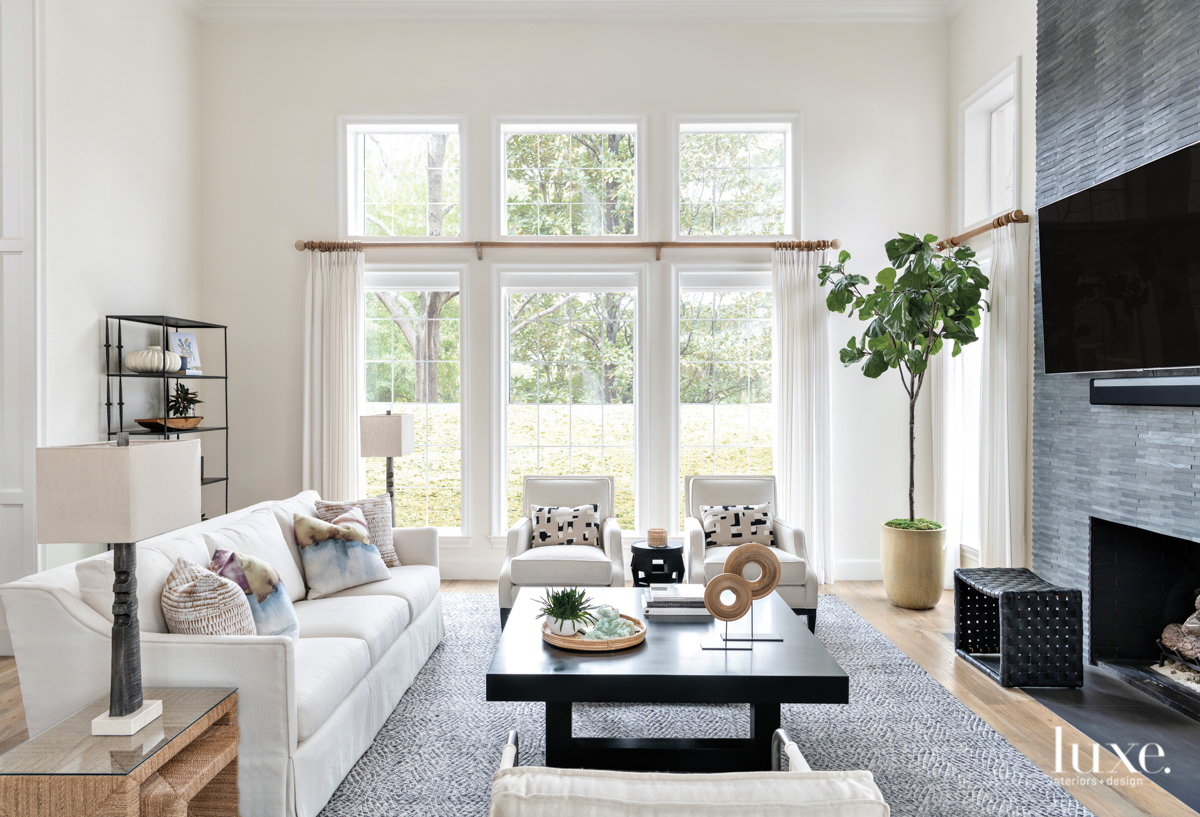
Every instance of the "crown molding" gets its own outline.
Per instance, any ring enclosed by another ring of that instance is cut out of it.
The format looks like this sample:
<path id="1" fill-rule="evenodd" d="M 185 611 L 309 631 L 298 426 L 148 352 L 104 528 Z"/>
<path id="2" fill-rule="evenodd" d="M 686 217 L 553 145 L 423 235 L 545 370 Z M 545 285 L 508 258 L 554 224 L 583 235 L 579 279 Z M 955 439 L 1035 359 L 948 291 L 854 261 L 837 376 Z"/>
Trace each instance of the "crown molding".
<path id="1" fill-rule="evenodd" d="M 940 22 L 952 19 L 969 0 L 176 0 L 203 22 L 275 21 L 330 22 L 379 21 L 484 21 L 501 22 L 549 21 L 796 22 Z"/>

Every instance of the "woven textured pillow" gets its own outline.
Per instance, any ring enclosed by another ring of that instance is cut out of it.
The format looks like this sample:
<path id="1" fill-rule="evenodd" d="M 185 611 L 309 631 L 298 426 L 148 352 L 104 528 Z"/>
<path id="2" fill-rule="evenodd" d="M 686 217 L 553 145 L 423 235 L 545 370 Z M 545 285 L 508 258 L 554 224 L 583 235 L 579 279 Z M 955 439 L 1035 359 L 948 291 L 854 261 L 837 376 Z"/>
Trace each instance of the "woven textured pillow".
<path id="1" fill-rule="evenodd" d="M 257 631 L 246 595 L 236 584 L 219 576 L 203 567 L 180 557 L 169 575 L 162 595 L 161 604 L 169 632 L 188 635 L 256 635 Z"/>
<path id="2" fill-rule="evenodd" d="M 377 549 L 371 542 L 361 510 L 356 507 L 331 522 L 295 514 L 296 537 L 307 578 L 309 599 L 317 599 L 350 587 L 387 579 L 391 576 Z"/>
<path id="3" fill-rule="evenodd" d="M 539 506 L 531 506 L 531 515 L 533 526 L 532 547 L 575 544 L 601 547 L 599 506 L 594 504 L 575 507 Z"/>
<path id="4" fill-rule="evenodd" d="M 332 522 L 355 506 L 362 511 L 372 543 L 376 546 L 385 565 L 389 567 L 400 567 L 401 563 L 393 545 L 390 503 L 391 499 L 386 493 L 382 496 L 342 502 L 316 501 L 317 518 L 327 522 Z"/>
<path id="5" fill-rule="evenodd" d="M 754 542 L 774 547 L 773 516 L 769 502 L 757 505 L 739 505 L 701 506 L 700 509 L 706 547 L 739 545 Z"/>
<path id="6" fill-rule="evenodd" d="M 293 604 L 277 570 L 268 563 L 247 554 L 218 549 L 213 555 L 210 568 L 215 574 L 231 581 L 242 590 L 248 601 L 258 635 L 283 635 L 299 639 L 299 622 Z"/>

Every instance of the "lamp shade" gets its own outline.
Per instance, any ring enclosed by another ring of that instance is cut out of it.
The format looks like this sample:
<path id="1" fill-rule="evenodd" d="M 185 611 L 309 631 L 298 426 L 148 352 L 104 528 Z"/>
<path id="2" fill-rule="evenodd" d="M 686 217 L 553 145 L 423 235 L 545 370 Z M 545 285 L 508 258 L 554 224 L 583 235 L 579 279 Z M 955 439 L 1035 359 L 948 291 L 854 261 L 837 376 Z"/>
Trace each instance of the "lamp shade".
<path id="1" fill-rule="evenodd" d="M 201 452 L 199 440 L 131 442 L 127 447 L 111 443 L 39 448 L 36 455 L 37 517 L 37 541 L 47 544 L 70 542 L 101 543 L 132 543 L 201 521 Z"/>
<path id="2" fill-rule="evenodd" d="M 412 414 L 365 415 L 360 418 L 360 457 L 402 457 L 415 451 L 414 418 Z"/>

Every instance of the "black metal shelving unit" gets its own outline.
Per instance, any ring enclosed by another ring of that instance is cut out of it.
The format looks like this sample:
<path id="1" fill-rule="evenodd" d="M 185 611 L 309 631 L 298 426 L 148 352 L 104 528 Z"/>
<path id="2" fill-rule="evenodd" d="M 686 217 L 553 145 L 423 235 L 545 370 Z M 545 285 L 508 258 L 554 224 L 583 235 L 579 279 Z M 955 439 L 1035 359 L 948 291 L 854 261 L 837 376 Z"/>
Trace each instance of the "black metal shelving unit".
<path id="1" fill-rule="evenodd" d="M 165 439 L 180 439 L 182 434 L 221 432 L 225 434 L 225 460 L 226 474 L 222 476 L 204 476 L 202 459 L 201 486 L 224 484 L 225 513 L 229 509 L 228 468 L 229 461 L 228 408 L 228 361 L 227 326 L 199 321 L 168 316 L 136 315 L 106 315 L 104 348 L 106 377 L 106 399 L 107 435 L 110 440 L 120 431 L 126 431 L 132 436 L 153 436 Z M 201 426 L 186 430 L 169 430 L 165 425 L 162 432 L 141 428 L 126 429 L 124 419 L 124 385 L 126 380 L 146 380 L 161 380 L 163 415 L 164 422 L 168 418 L 167 406 L 172 382 L 183 380 L 207 380 L 222 381 L 224 394 L 224 424 L 219 426 Z M 123 331 L 125 322 L 161 328 L 161 346 L 164 352 L 169 349 L 168 330 L 221 330 L 224 365 L 222 375 L 189 375 L 166 373 L 136 373 L 123 371 L 124 348 Z M 113 385 L 115 381 L 116 387 L 116 401 L 114 402 Z M 114 407 L 116 424 L 114 428 Z"/>

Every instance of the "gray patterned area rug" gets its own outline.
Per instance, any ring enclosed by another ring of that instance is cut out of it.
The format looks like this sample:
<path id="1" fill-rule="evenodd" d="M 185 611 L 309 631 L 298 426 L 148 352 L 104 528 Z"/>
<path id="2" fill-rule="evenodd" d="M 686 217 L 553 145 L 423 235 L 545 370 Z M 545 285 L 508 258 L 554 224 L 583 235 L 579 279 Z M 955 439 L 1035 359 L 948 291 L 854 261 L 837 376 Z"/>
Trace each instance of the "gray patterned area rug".
<path id="1" fill-rule="evenodd" d="M 1041 817 L 1091 814 L 835 595 L 820 596 L 817 635 L 850 676 L 850 705 L 783 705 L 782 722 L 815 770 L 870 769 L 895 817 Z M 522 764 L 540 765 L 544 757 L 544 705 L 539 703 L 490 703 L 485 700 L 485 675 L 499 635 L 497 598 L 494 594 L 443 594 L 447 634 L 375 740 L 333 796 L 322 817 L 481 817 L 487 813 L 491 780 L 509 729 L 520 731 Z M 574 707 L 575 734 L 581 736 L 745 737 L 748 733 L 749 715 L 747 706 L 589 704 Z"/>

